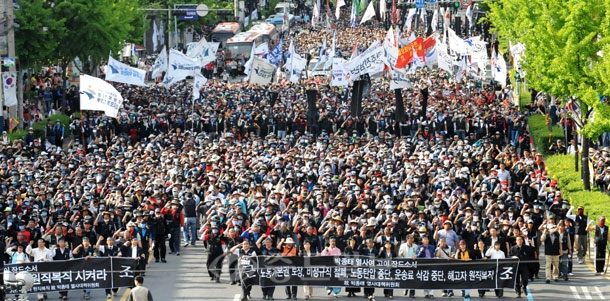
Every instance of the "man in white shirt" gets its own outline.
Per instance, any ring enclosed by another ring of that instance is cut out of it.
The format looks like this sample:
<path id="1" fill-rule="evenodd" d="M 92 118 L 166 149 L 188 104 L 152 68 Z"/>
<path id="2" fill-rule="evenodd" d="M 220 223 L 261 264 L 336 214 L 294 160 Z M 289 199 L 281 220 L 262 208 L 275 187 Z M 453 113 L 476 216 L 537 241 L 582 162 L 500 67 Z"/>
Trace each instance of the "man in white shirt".
<path id="1" fill-rule="evenodd" d="M 417 256 L 417 250 L 418 246 L 414 243 L 414 236 L 411 234 L 407 236 L 407 240 L 406 242 L 401 244 L 399 248 L 398 255 L 398 257 L 412 259 L 416 260 Z M 404 295 L 408 295 L 413 298 L 415 295 L 415 290 L 406 290 Z"/>
<path id="2" fill-rule="evenodd" d="M 52 261 L 52 258 L 54 253 L 49 249 L 45 246 L 45 242 L 43 239 L 39 239 L 37 243 L 39 247 L 32 249 L 30 254 L 33 262 L 39 262 Z M 37 296 L 37 301 L 41 301 L 45 299 L 45 294 L 43 293 L 38 293 Z"/>

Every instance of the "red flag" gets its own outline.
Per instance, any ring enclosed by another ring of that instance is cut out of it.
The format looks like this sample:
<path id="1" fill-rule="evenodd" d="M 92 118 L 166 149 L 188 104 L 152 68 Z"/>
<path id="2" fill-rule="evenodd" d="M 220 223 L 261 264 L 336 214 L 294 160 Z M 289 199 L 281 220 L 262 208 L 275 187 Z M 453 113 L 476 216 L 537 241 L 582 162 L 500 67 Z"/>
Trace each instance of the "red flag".
<path id="1" fill-rule="evenodd" d="M 396 19 L 396 9 L 395 0 L 392 0 L 391 17 L 391 22 L 392 24 L 396 24 L 397 20 Z"/>
<path id="2" fill-rule="evenodd" d="M 426 53 L 435 46 L 436 40 L 431 36 L 427 38 L 423 41 L 423 48 Z"/>
<path id="3" fill-rule="evenodd" d="M 400 49 L 398 55 L 395 68 L 399 69 L 404 67 L 412 62 L 414 57 L 414 51 L 421 61 L 425 61 L 425 55 L 423 45 L 423 38 L 417 38 L 409 44 Z"/>

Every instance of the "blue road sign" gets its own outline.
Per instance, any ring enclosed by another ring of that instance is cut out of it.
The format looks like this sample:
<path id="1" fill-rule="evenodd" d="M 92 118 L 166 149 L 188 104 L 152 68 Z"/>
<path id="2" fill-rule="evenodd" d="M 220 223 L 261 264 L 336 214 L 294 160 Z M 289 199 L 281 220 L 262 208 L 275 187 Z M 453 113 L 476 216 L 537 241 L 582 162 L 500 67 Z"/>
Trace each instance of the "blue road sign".
<path id="1" fill-rule="evenodd" d="M 180 16 L 179 19 L 182 20 L 197 20 L 198 18 L 198 16 L 196 10 L 188 10 L 187 12 L 186 10 L 186 15 Z"/>
<path id="2" fill-rule="evenodd" d="M 415 8 L 425 8 L 425 0 L 416 0 L 415 3 Z"/>

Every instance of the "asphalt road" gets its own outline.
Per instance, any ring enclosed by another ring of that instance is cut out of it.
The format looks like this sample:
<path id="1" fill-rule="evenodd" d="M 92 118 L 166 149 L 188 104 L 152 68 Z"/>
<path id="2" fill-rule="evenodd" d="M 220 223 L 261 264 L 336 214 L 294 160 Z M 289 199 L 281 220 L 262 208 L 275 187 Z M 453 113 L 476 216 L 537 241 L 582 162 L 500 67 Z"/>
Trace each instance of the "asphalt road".
<path id="1" fill-rule="evenodd" d="M 152 291 L 155 300 L 240 300 L 241 294 L 241 287 L 234 285 L 230 285 L 226 263 L 220 283 L 211 282 L 205 267 L 206 255 L 202 245 L 193 247 L 182 248 L 180 256 L 168 254 L 167 259 L 168 263 L 150 263 L 147 269 L 144 285 Z M 593 267 L 590 262 L 574 265 L 573 274 L 568 282 L 562 280 L 548 284 L 544 283 L 544 259 L 541 259 L 542 269 L 539 277 L 543 278 L 530 283 L 528 296 L 522 296 L 521 300 L 603 300 L 610 299 L 610 277 L 594 274 Z M 343 290 L 338 299 L 327 296 L 323 287 L 316 287 L 311 300 L 365 300 L 360 292 L 356 298 L 348 298 Z M 402 290 L 394 290 L 394 300 L 425 300 L 421 291 L 417 291 L 415 299 L 405 297 Z M 129 289 L 121 288 L 113 300 L 128 301 Z M 107 300 L 103 290 L 94 290 L 91 295 L 91 300 L 97 301 Z M 70 291 L 68 300 L 83 300 L 83 293 L 79 291 Z M 285 300 L 284 287 L 277 287 L 274 296 L 276 300 Z M 262 300 L 262 294 L 259 287 L 253 287 L 252 292 L 252 300 Z M 437 290 L 435 294 L 435 299 L 445 299 L 458 300 L 462 299 L 458 291 L 453 298 L 440 297 L 442 292 Z M 517 298 L 514 290 L 505 290 L 504 299 Z M 383 297 L 381 289 L 376 289 L 376 300 L 390 300 Z M 472 291 L 470 300 L 481 300 L 476 291 Z M 49 300 L 58 300 L 58 293 L 48 293 Z M 497 299 L 491 290 L 484 299 Z M 299 288 L 297 299 L 304 300 L 302 288 Z M 30 300 L 36 300 L 36 294 L 30 294 Z"/>

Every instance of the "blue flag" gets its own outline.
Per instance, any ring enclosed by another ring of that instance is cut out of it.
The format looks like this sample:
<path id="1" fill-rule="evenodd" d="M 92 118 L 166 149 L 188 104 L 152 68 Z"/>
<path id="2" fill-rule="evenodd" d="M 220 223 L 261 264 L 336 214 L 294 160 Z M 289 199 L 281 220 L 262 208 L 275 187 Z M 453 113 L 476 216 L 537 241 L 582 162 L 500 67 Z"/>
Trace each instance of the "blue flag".
<path id="1" fill-rule="evenodd" d="M 278 66 L 281 64 L 283 56 L 282 43 L 283 45 L 283 39 L 280 39 L 276 46 L 270 51 L 268 55 L 268 59 L 270 63 L 276 66 Z"/>

